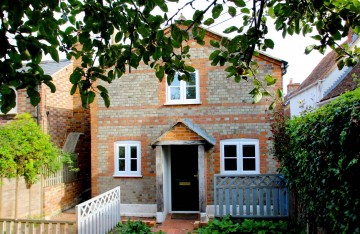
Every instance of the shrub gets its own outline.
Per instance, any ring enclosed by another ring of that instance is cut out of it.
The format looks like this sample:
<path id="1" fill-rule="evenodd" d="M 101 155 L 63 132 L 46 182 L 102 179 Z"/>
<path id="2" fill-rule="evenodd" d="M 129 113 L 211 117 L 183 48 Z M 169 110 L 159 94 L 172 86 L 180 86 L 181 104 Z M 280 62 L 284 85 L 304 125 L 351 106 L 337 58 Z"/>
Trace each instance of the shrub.
<path id="1" fill-rule="evenodd" d="M 360 88 L 341 96 L 333 102 L 303 116 L 297 117 L 278 125 L 280 131 L 273 127 L 275 140 L 280 140 L 275 154 L 281 163 L 280 171 L 286 177 L 289 189 L 297 192 L 304 211 L 305 219 L 313 227 L 320 226 L 332 233 L 360 233 L 360 185 L 357 180 L 360 176 Z"/>
<path id="2" fill-rule="evenodd" d="M 0 126 L 0 177 L 11 178 L 19 176 L 23 176 L 29 186 L 39 180 L 38 175 L 47 171 L 54 172 L 60 168 L 60 164 L 57 160 L 60 154 L 60 150 L 50 141 L 50 136 L 42 132 L 40 128 L 32 118 L 30 114 L 23 114 L 17 116 L 14 120 L 4 125 Z"/>
<path id="3" fill-rule="evenodd" d="M 241 222 L 236 222 L 231 220 L 229 215 L 224 218 L 220 219 L 214 219 L 209 221 L 208 225 L 197 230 L 196 232 L 200 234 L 215 234 L 230 233 L 228 234 L 235 233 L 291 233 L 288 227 L 287 222 L 279 220 L 279 221 L 260 220 L 246 219 Z M 295 232 L 298 233 L 300 232 Z"/>
<path id="4" fill-rule="evenodd" d="M 125 224 L 119 223 L 117 225 L 109 234 L 150 234 L 152 233 L 150 227 L 149 227 L 143 222 L 139 220 L 137 221 L 133 221 L 127 220 L 127 221 Z M 163 232 L 162 231 L 158 231 L 157 234 L 163 234 Z"/>

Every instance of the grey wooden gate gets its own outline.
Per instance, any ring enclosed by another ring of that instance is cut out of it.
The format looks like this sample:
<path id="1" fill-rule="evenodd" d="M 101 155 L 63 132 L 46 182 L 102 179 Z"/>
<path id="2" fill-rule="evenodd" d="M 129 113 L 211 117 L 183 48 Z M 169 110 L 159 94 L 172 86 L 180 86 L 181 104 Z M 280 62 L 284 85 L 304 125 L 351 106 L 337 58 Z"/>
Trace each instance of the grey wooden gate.
<path id="1" fill-rule="evenodd" d="M 279 218 L 288 216 L 288 195 L 283 178 L 280 174 L 263 174 L 259 175 L 215 175 L 214 180 L 214 201 L 215 217 L 222 217 L 229 214 L 233 217 L 246 218 L 266 218 Z"/>

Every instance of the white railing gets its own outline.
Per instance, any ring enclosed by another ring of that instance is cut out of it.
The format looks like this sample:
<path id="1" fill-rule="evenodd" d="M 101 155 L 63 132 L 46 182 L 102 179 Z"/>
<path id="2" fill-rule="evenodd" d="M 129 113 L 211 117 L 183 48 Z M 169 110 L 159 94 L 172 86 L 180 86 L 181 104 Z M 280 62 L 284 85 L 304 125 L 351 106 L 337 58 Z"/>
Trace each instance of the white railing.
<path id="1" fill-rule="evenodd" d="M 118 222 L 120 222 L 120 186 L 113 189 L 91 199 L 76 206 L 77 222 L 78 229 L 78 234 L 104 234 L 108 232 L 115 227 Z"/>
<path id="2" fill-rule="evenodd" d="M 13 233 L 32 234 L 39 234 L 37 233 L 46 234 L 75 234 L 76 232 L 75 228 L 76 228 L 75 222 L 67 221 L 60 221 L 40 220 L 18 219 L 0 219 L 0 233 L 3 234 Z"/>
<path id="3" fill-rule="evenodd" d="M 60 170 L 54 173 L 47 173 L 45 177 L 44 183 L 44 187 L 52 186 L 57 185 L 63 183 L 69 183 L 73 181 L 77 178 L 77 174 L 79 174 L 75 171 L 71 171 L 69 168 L 68 164 L 64 163 L 62 163 Z M 59 162 L 61 162 L 61 160 L 59 157 Z"/>

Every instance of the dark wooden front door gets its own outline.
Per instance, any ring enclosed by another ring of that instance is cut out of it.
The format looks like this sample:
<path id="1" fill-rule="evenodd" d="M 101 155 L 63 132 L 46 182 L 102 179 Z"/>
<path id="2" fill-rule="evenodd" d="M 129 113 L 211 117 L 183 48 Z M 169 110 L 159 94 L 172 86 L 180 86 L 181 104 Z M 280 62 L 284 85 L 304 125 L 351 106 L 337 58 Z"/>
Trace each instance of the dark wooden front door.
<path id="1" fill-rule="evenodd" d="M 172 211 L 199 211 L 199 196 L 198 173 L 198 146 L 171 146 L 171 180 L 172 202 Z"/>

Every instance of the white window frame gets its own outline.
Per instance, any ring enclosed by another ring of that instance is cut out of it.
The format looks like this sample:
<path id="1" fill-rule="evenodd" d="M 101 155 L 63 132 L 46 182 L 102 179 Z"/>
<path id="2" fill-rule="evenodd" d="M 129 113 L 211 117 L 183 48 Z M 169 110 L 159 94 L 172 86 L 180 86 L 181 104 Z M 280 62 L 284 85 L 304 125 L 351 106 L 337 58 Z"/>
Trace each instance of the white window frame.
<path id="1" fill-rule="evenodd" d="M 18 93 L 15 88 L 11 88 L 15 91 L 16 99 L 16 104 L 14 108 L 13 108 L 7 113 L 6 114 L 1 112 L 0 110 L 0 115 L 10 115 L 17 114 L 18 112 Z M 1 99 L 1 95 L 0 93 L 0 97 Z M 0 107 L 1 109 L 1 104 Z"/>
<path id="2" fill-rule="evenodd" d="M 200 85 L 199 70 L 195 70 L 195 79 L 196 85 L 195 83 L 196 93 L 196 99 L 187 99 L 186 96 L 186 83 L 188 82 L 181 80 L 180 83 L 180 99 L 178 100 L 171 100 L 171 85 L 168 85 L 167 81 L 166 84 L 166 104 L 170 105 L 183 104 L 200 104 Z"/>
<path id="3" fill-rule="evenodd" d="M 260 159 L 259 140 L 257 139 L 228 139 L 226 140 L 221 140 L 220 143 L 220 151 L 221 163 L 220 168 L 221 174 L 260 174 Z M 255 147 L 255 170 L 250 171 L 248 170 L 244 171 L 242 161 L 243 163 L 243 158 L 244 158 L 242 154 L 243 145 L 254 145 Z M 237 157 L 236 155 L 237 163 L 237 170 L 225 170 L 224 147 L 224 146 L 228 145 L 235 145 L 236 147 Z"/>
<path id="4" fill-rule="evenodd" d="M 140 141 L 118 141 L 114 143 L 114 177 L 141 177 L 141 145 Z M 136 156 L 137 164 L 137 170 L 135 171 L 131 171 L 131 165 L 130 160 L 131 162 L 130 147 L 132 146 L 136 146 L 137 150 L 137 158 Z M 119 147 L 125 147 L 125 171 L 119 171 Z"/>

